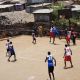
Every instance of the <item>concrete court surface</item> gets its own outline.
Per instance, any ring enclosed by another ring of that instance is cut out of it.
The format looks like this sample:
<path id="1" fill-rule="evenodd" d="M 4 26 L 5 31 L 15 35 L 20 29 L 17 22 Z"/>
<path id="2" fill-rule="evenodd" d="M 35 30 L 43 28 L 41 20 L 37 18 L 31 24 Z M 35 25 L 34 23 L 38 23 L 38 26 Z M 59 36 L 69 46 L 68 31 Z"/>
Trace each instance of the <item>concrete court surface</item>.
<path id="1" fill-rule="evenodd" d="M 64 55 L 64 47 L 65 43 L 66 43 L 64 39 L 61 40 L 57 39 L 56 40 L 56 45 L 54 45 L 50 43 L 49 42 L 49 37 L 41 37 L 43 38 L 38 37 L 37 40 L 37 44 L 32 44 L 32 38 L 31 36 L 27 36 L 23 35 L 21 36 L 20 36 L 10 39 L 13 43 L 16 53 L 17 57 L 17 61 L 15 62 L 9 62 L 7 61 L 7 57 L 5 57 L 6 49 L 5 45 L 6 41 L 7 40 L 0 41 L 0 80 L 49 80 L 47 67 L 47 63 L 44 62 L 46 56 L 48 51 L 51 51 L 52 54 L 55 58 L 57 62 L 57 64 L 54 71 L 55 75 L 55 80 L 79 80 L 80 78 L 80 42 L 78 39 L 77 41 L 77 45 L 73 47 L 71 42 L 71 46 L 70 46 L 73 51 L 73 53 L 72 58 L 74 67 L 73 68 L 65 69 L 63 68 L 64 66 L 63 53 Z M 68 64 L 67 62 L 67 66 L 70 66 L 69 62 Z M 12 56 L 11 61 L 13 58 Z"/>

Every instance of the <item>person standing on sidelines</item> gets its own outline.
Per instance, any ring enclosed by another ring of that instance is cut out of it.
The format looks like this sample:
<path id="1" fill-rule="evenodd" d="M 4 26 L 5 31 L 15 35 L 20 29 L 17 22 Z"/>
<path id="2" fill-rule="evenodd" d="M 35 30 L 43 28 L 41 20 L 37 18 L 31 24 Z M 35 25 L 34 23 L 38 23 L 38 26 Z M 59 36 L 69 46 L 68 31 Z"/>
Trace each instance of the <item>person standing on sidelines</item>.
<path id="1" fill-rule="evenodd" d="M 65 63 L 64 69 L 68 68 L 66 66 L 66 61 L 69 61 L 71 65 L 71 69 L 73 66 L 71 56 L 72 55 L 72 51 L 68 45 L 65 45 L 64 51 L 65 49 L 64 58 L 63 56 L 64 60 L 64 65 Z"/>
<path id="2" fill-rule="evenodd" d="M 72 32 L 71 38 L 74 46 L 75 44 L 76 46 L 76 36 L 75 32 Z"/>
<path id="3" fill-rule="evenodd" d="M 36 44 L 36 39 L 35 32 L 36 31 L 32 30 L 32 36 L 33 40 L 32 43 Z"/>
<path id="4" fill-rule="evenodd" d="M 54 80 L 55 80 L 54 74 L 53 70 L 54 72 L 54 66 L 56 66 L 56 62 L 55 58 L 51 55 L 51 52 L 48 52 L 48 56 L 46 57 L 45 62 L 47 61 L 48 63 L 48 72 L 50 80 L 52 80 L 51 75 L 52 73 L 53 79 Z"/>
<path id="5" fill-rule="evenodd" d="M 14 56 L 14 61 L 16 61 L 16 55 L 14 49 L 12 42 L 10 42 L 9 47 L 9 56 L 8 60 L 10 63 L 10 59 L 13 54 Z"/>
<path id="6" fill-rule="evenodd" d="M 6 56 L 10 55 L 9 54 L 9 47 L 10 41 L 11 40 L 7 39 L 6 46 L 6 51 L 7 49 Z"/>

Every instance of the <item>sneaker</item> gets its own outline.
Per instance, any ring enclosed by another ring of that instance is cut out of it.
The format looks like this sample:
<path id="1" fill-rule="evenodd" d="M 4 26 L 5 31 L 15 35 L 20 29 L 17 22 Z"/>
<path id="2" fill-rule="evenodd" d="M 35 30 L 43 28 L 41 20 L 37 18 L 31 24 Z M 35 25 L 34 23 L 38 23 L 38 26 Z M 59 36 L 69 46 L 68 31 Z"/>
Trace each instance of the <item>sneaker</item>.
<path id="1" fill-rule="evenodd" d="M 71 65 L 71 68 L 73 68 L 73 65 Z"/>
<path id="2" fill-rule="evenodd" d="M 9 58 L 8 61 L 9 62 L 10 62 Z"/>
<path id="3" fill-rule="evenodd" d="M 51 42 L 50 40 L 49 42 Z"/>
<path id="4" fill-rule="evenodd" d="M 16 61 L 17 61 L 17 59 L 13 60 Z"/>
<path id="5" fill-rule="evenodd" d="M 63 68 L 66 69 L 66 67 Z"/>

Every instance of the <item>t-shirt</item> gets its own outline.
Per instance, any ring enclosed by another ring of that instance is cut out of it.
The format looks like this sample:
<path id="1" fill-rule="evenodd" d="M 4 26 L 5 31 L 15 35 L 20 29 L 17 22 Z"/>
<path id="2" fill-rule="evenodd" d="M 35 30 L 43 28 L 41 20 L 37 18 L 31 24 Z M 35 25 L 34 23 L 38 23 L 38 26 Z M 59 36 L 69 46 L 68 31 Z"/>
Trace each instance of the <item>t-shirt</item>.
<path id="1" fill-rule="evenodd" d="M 71 31 L 67 31 L 69 32 L 67 34 L 70 39 L 71 36 Z"/>
<path id="2" fill-rule="evenodd" d="M 70 56 L 71 55 L 71 51 L 70 47 L 66 47 L 65 50 L 66 56 Z"/>
<path id="3" fill-rule="evenodd" d="M 9 45 L 9 50 L 11 53 L 15 53 L 14 49 L 12 44 Z"/>
<path id="4" fill-rule="evenodd" d="M 35 33 L 32 33 L 32 37 L 35 38 Z"/>
<path id="5" fill-rule="evenodd" d="M 7 42 L 6 45 L 7 50 L 9 47 L 10 42 Z"/>
<path id="6" fill-rule="evenodd" d="M 58 33 L 57 28 L 55 27 L 53 27 L 53 30 L 52 30 L 55 35 Z"/>
<path id="7" fill-rule="evenodd" d="M 52 55 L 49 55 L 47 56 L 48 60 L 48 67 L 53 66 L 54 66 L 53 58 Z"/>
<path id="8" fill-rule="evenodd" d="M 53 30 L 52 26 L 50 29 L 50 32 L 54 32 L 51 30 Z"/>

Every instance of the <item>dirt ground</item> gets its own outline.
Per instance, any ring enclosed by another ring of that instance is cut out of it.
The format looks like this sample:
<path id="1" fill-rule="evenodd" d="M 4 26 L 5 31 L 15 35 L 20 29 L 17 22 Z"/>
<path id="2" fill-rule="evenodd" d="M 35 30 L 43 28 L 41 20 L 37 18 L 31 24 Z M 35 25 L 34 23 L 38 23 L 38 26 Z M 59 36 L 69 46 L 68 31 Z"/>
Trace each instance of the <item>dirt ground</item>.
<path id="1" fill-rule="evenodd" d="M 37 44 L 32 44 L 32 37 L 30 36 L 23 36 L 25 35 L 21 36 L 10 39 L 13 43 L 16 53 L 17 57 L 17 61 L 15 62 L 9 62 L 7 61 L 7 57 L 5 56 L 6 51 L 6 47 L 5 46 L 6 40 L 0 41 L 0 80 L 49 80 L 47 67 L 47 63 L 44 62 L 46 56 L 48 51 L 51 51 L 52 54 L 55 58 L 57 62 L 57 64 L 54 71 L 55 75 L 55 80 L 79 80 L 80 78 L 80 42 L 78 39 L 77 41 L 77 45 L 73 47 L 71 42 L 71 46 L 70 46 L 73 51 L 73 53 L 72 58 L 74 67 L 73 68 L 65 69 L 64 68 L 64 59 L 63 61 L 64 47 L 65 43 L 66 43 L 64 39 L 61 40 L 57 39 L 56 40 L 56 45 L 54 45 L 51 43 L 49 43 L 49 38 L 47 37 L 41 37 L 43 38 L 38 37 L 37 40 Z M 68 66 L 71 66 L 69 65 L 71 64 L 67 63 Z M 14 57 L 10 58 L 13 59 L 13 58 Z"/>

